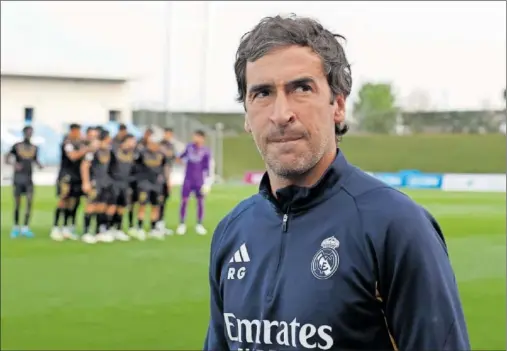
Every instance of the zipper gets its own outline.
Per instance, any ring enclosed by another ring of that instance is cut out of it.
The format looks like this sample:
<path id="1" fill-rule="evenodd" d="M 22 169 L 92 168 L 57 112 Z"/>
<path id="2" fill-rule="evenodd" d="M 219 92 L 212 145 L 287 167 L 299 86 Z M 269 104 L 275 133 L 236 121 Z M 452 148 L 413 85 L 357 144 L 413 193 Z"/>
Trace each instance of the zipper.
<path id="1" fill-rule="evenodd" d="M 288 215 L 288 213 L 286 213 L 283 215 L 282 224 L 282 233 L 286 233 L 287 231 Z"/>
<path id="2" fill-rule="evenodd" d="M 287 208 L 286 212 L 284 213 L 282 218 L 281 233 L 281 241 L 278 261 L 274 276 L 273 282 L 271 283 L 271 287 L 268 294 L 268 300 L 272 300 L 274 291 L 279 279 L 282 263 L 284 256 L 285 251 L 286 239 L 288 228 L 288 224 L 289 218 L 290 208 Z"/>

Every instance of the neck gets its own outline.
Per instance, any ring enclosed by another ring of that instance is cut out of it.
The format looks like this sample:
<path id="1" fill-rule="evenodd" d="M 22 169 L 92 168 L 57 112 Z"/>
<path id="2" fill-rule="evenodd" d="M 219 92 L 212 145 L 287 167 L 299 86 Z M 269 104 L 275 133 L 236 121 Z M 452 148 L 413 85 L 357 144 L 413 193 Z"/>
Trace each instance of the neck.
<path id="1" fill-rule="evenodd" d="M 30 143 L 30 138 L 24 138 L 24 142 L 26 143 Z"/>
<path id="2" fill-rule="evenodd" d="M 314 167 L 305 173 L 298 176 L 289 178 L 281 177 L 275 174 L 270 170 L 267 171 L 269 178 L 272 192 L 276 197 L 276 191 L 282 188 L 292 185 L 303 187 L 310 187 L 316 184 L 326 171 L 333 162 L 336 157 L 337 151 L 335 147 L 333 150 L 326 153 L 324 155 Z"/>

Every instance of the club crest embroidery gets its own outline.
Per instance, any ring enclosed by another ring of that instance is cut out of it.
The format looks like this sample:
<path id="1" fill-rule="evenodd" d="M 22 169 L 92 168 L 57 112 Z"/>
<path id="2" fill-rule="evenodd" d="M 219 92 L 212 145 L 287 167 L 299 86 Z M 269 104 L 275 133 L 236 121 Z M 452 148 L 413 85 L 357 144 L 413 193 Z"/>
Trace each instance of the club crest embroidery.
<path id="1" fill-rule="evenodd" d="M 330 278 L 336 271 L 339 265 L 339 256 L 337 250 L 340 244 L 338 240 L 334 236 L 324 240 L 321 245 L 321 249 L 315 254 L 311 263 L 311 270 L 314 276 L 318 279 L 324 280 Z"/>

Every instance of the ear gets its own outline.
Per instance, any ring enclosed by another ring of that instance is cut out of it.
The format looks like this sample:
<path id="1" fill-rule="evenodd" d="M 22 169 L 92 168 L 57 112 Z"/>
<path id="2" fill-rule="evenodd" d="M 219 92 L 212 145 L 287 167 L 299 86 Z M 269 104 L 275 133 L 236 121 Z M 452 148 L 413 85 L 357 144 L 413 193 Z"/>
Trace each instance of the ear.
<path id="1" fill-rule="evenodd" d="M 334 120 L 335 124 L 340 124 L 344 122 L 345 118 L 345 104 L 346 104 L 344 96 L 340 94 L 337 94 L 333 105 L 334 109 Z"/>
<path id="2" fill-rule="evenodd" d="M 248 116 L 249 115 L 245 114 L 244 123 L 244 128 L 247 133 L 251 133 L 251 129 L 250 125 L 248 121 Z"/>

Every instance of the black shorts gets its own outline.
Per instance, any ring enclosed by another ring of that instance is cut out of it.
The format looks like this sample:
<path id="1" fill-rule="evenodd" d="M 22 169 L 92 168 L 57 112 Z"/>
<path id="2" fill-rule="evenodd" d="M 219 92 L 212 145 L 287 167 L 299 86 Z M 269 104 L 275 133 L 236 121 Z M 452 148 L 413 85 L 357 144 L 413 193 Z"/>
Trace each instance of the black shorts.
<path id="1" fill-rule="evenodd" d="M 87 199 L 90 204 L 110 204 L 114 202 L 113 183 L 106 184 L 94 182 L 91 191 L 86 195 Z"/>
<path id="2" fill-rule="evenodd" d="M 139 194 L 138 192 L 137 181 L 135 181 L 129 183 L 130 191 L 130 197 L 131 203 L 134 203 L 138 202 L 139 198 L 138 196 Z"/>
<path id="3" fill-rule="evenodd" d="M 70 176 L 63 176 L 58 179 L 57 184 L 57 195 L 60 199 L 77 198 L 81 197 L 83 195 L 82 188 L 82 184 L 80 180 L 71 178 Z"/>
<path id="4" fill-rule="evenodd" d="M 33 195 L 33 183 L 30 181 L 25 181 L 23 182 L 14 182 L 13 187 L 14 192 L 14 196 L 17 197 L 24 195 L 29 196 Z"/>
<path id="5" fill-rule="evenodd" d="M 153 183 L 146 181 L 142 181 L 138 183 L 138 199 L 139 203 L 145 205 L 149 203 L 153 206 L 160 206 L 163 202 L 165 198 L 164 197 L 163 184 Z"/>
<path id="6" fill-rule="evenodd" d="M 130 189 L 128 185 L 129 184 L 114 184 L 110 187 L 111 191 L 111 195 L 108 204 L 111 205 L 115 205 L 121 207 L 127 207 L 130 203 Z"/>

